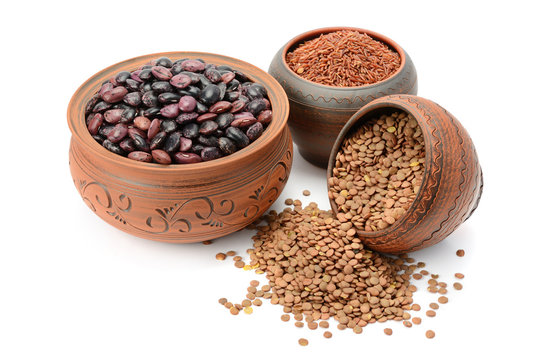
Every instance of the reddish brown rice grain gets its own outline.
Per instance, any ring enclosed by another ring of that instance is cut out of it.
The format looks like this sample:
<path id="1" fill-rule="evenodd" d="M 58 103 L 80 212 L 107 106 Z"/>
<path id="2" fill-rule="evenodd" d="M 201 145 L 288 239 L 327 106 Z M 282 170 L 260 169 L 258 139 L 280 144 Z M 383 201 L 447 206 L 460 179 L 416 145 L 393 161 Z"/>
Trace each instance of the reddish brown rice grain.
<path id="1" fill-rule="evenodd" d="M 401 62 L 399 54 L 384 43 L 374 39 L 366 34 L 353 30 L 342 30 L 321 35 L 314 39 L 306 41 L 290 52 L 286 54 L 286 60 L 292 71 L 307 80 L 326 85 L 341 87 L 350 87 L 367 85 L 382 81 L 388 78 L 396 72 L 400 66 Z"/>

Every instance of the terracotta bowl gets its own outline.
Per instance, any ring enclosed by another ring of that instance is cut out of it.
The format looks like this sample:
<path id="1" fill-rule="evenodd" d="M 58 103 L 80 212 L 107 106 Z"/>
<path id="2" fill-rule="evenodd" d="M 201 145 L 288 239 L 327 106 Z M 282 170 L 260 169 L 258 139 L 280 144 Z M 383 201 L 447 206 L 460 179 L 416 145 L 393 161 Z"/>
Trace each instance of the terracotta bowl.
<path id="1" fill-rule="evenodd" d="M 358 231 L 359 238 L 371 249 L 388 253 L 405 253 L 421 249 L 440 242 L 450 234 L 462 223 L 469 218 L 478 205 L 482 192 L 483 182 L 482 173 L 475 148 L 470 137 L 459 121 L 443 108 L 434 102 L 420 97 L 408 95 L 392 95 L 375 100 L 361 109 L 349 120 L 340 133 L 331 152 L 327 174 L 329 180 L 332 175 L 336 156 L 345 138 L 372 117 L 397 110 L 402 110 L 412 115 L 421 127 L 425 141 L 425 174 L 417 196 L 408 211 L 390 227 L 376 232 Z M 337 204 L 330 198 L 331 208 L 337 213 Z"/>
<path id="2" fill-rule="evenodd" d="M 239 60 L 219 55 L 193 52 L 171 52 L 146 55 L 124 61 L 100 71 L 84 83 L 74 94 L 69 105 L 67 117 L 72 136 L 69 154 L 69 163 L 74 183 L 83 200 L 101 218 L 118 229 L 139 237 L 160 241 L 181 243 L 196 242 L 217 238 L 240 230 L 264 213 L 281 192 L 287 181 L 292 162 L 292 140 L 287 124 L 289 109 L 287 97 L 280 85 L 268 74 L 254 66 Z M 229 156 L 212 161 L 194 164 L 163 165 L 137 162 L 110 152 L 98 144 L 87 131 L 84 113 L 85 104 L 100 87 L 103 82 L 119 71 L 135 69 L 151 60 L 165 55 L 174 60 L 181 58 L 201 58 L 210 63 L 230 66 L 243 72 L 253 80 L 265 85 L 273 110 L 273 120 L 261 137 L 247 147 Z"/>
<path id="3" fill-rule="evenodd" d="M 408 54 L 397 44 L 392 40 L 380 34 L 364 29 L 345 27 L 331 27 L 309 31 L 292 39 L 278 51 L 273 59 L 268 72 L 277 79 L 287 93 L 290 103 L 290 112 L 289 125 L 291 129 L 293 138 L 301 155 L 308 161 L 326 169 L 333 144 L 342 127 L 356 111 L 374 99 L 391 94 L 417 94 L 417 77 L 415 68 Z M 402 61 L 399 70 L 389 78 L 383 81 L 372 85 L 357 87 L 336 87 L 318 84 L 304 79 L 293 72 L 288 66 L 285 60 L 286 54 L 305 41 L 315 38 L 322 34 L 338 31 L 345 29 L 357 30 L 385 43 L 398 52 Z"/>

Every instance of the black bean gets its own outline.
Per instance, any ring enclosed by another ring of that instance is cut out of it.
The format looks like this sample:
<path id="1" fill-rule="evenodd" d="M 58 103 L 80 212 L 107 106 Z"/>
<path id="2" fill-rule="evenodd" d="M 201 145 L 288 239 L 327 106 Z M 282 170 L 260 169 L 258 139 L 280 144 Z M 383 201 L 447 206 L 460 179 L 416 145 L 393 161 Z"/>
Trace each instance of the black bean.
<path id="1" fill-rule="evenodd" d="M 152 90 L 154 90 L 157 94 L 166 92 L 170 92 L 174 91 L 174 87 L 167 81 L 157 81 L 152 84 Z"/>
<path id="2" fill-rule="evenodd" d="M 193 122 L 196 120 L 199 115 L 199 114 L 195 112 L 190 112 L 192 113 L 183 113 L 179 115 L 176 119 L 176 122 L 181 125 Z"/>
<path id="3" fill-rule="evenodd" d="M 238 99 L 232 103 L 232 106 L 230 112 L 233 113 L 239 112 L 243 110 L 245 108 L 246 104 L 243 100 Z"/>
<path id="4" fill-rule="evenodd" d="M 241 82 L 247 82 L 251 80 L 245 75 L 241 72 L 237 70 L 233 70 L 233 71 L 235 74 L 235 78 Z"/>
<path id="5" fill-rule="evenodd" d="M 162 131 L 158 133 L 151 139 L 150 144 L 150 149 L 152 150 L 157 149 L 162 147 L 164 143 L 167 136 L 167 133 L 164 131 Z"/>
<path id="6" fill-rule="evenodd" d="M 139 92 L 132 92 L 127 94 L 126 94 L 123 99 L 123 101 L 127 104 L 131 106 L 139 106 L 142 100 L 142 94 Z"/>
<path id="7" fill-rule="evenodd" d="M 204 73 L 205 77 L 213 83 L 218 83 L 220 82 L 222 78 L 220 72 L 217 70 L 213 68 L 208 68 Z"/>
<path id="8" fill-rule="evenodd" d="M 176 75 L 183 71 L 183 69 L 181 67 L 181 62 L 177 62 L 175 61 L 170 69 L 173 75 Z"/>
<path id="9" fill-rule="evenodd" d="M 111 131 L 113 130 L 114 126 L 101 126 L 98 131 L 98 135 L 100 135 L 106 138 Z"/>
<path id="10" fill-rule="evenodd" d="M 138 82 L 132 79 L 127 79 L 125 83 L 125 87 L 130 91 L 138 91 L 140 87 L 141 84 Z"/>
<path id="11" fill-rule="evenodd" d="M 154 91 L 148 91 L 142 95 L 142 102 L 145 106 L 150 107 L 155 107 L 159 105 L 159 103 L 157 95 Z"/>
<path id="12" fill-rule="evenodd" d="M 147 133 L 142 130 L 139 129 L 134 127 L 130 127 L 129 129 L 128 127 L 128 133 L 129 137 L 133 139 L 134 134 L 135 135 L 138 135 L 145 139 L 147 137 Z"/>
<path id="13" fill-rule="evenodd" d="M 201 91 L 202 90 L 195 86 L 189 86 L 184 89 L 178 90 L 178 94 L 182 95 L 183 96 L 187 95 L 192 97 L 197 98 L 200 96 Z"/>
<path id="14" fill-rule="evenodd" d="M 267 105 L 264 98 L 256 98 L 255 99 L 248 103 L 245 110 L 251 113 L 255 116 L 258 116 L 258 114 L 267 109 Z"/>
<path id="15" fill-rule="evenodd" d="M 227 91 L 224 98 L 225 101 L 233 102 L 237 100 L 240 94 L 236 91 Z"/>
<path id="16" fill-rule="evenodd" d="M 193 145 L 192 146 L 191 151 L 197 154 L 200 154 L 203 149 L 204 149 L 204 145 L 200 144 L 195 144 Z"/>
<path id="17" fill-rule="evenodd" d="M 144 81 L 137 75 L 143 70 L 137 70 L 132 72 L 131 71 L 130 79 L 133 80 L 138 83 L 142 83 Z"/>
<path id="18" fill-rule="evenodd" d="M 161 109 L 158 107 L 150 107 L 152 108 L 145 109 L 141 111 L 141 115 L 144 116 L 149 117 L 153 117 L 158 114 L 159 114 Z"/>
<path id="19" fill-rule="evenodd" d="M 140 85 L 139 89 L 143 94 L 147 92 L 152 91 L 152 86 L 151 88 L 152 83 L 151 82 L 147 82 Z"/>
<path id="20" fill-rule="evenodd" d="M 198 86 L 202 89 L 212 84 L 212 82 L 203 75 L 201 74 L 200 73 L 198 77 L 199 79 L 199 83 L 196 85 Z"/>
<path id="21" fill-rule="evenodd" d="M 214 121 L 210 120 L 202 123 L 199 129 L 199 133 L 203 135 L 210 135 L 214 133 L 218 128 L 218 124 Z"/>
<path id="22" fill-rule="evenodd" d="M 99 102 L 100 98 L 98 94 L 95 94 L 88 102 L 86 105 L 85 110 L 85 114 L 92 112 L 92 111 L 98 102 Z"/>
<path id="23" fill-rule="evenodd" d="M 193 139 L 198 137 L 199 135 L 199 125 L 196 123 L 190 123 L 183 126 L 183 135 L 188 138 Z"/>
<path id="24" fill-rule="evenodd" d="M 99 144 L 103 145 L 102 144 L 105 139 L 104 137 L 98 134 L 94 135 L 92 135 L 92 136 L 96 142 L 97 141 Z"/>
<path id="25" fill-rule="evenodd" d="M 163 145 L 162 149 L 167 152 L 169 153 L 173 153 L 179 150 L 180 144 L 181 133 L 179 132 L 174 132 L 170 134 L 169 134 L 166 139 Z"/>
<path id="26" fill-rule="evenodd" d="M 239 88 L 240 82 L 236 79 L 234 79 L 227 83 L 227 90 L 230 91 L 235 91 Z"/>
<path id="27" fill-rule="evenodd" d="M 181 97 L 180 95 L 172 92 L 166 92 L 158 95 L 158 101 L 163 104 L 166 104 L 177 103 Z"/>
<path id="28" fill-rule="evenodd" d="M 124 155 L 124 151 L 121 149 L 119 145 L 114 143 L 107 139 L 105 139 L 102 144 L 103 147 L 112 152 L 119 155 Z"/>
<path id="29" fill-rule="evenodd" d="M 167 119 L 168 120 L 163 120 L 161 123 L 161 130 L 167 132 L 167 133 L 171 133 L 177 130 L 178 126 L 177 122 L 173 120 Z"/>
<path id="30" fill-rule="evenodd" d="M 257 139 L 261 135 L 264 130 L 263 125 L 259 122 L 257 122 L 253 124 L 245 131 L 247 136 L 251 142 Z"/>
<path id="31" fill-rule="evenodd" d="M 216 147 L 206 147 L 202 150 L 201 155 L 201 157 L 203 161 L 207 161 L 216 159 L 221 157 L 222 156 L 218 148 Z"/>
<path id="32" fill-rule="evenodd" d="M 234 115 L 230 113 L 224 113 L 218 115 L 215 121 L 220 129 L 224 129 L 230 125 L 234 119 Z"/>
<path id="33" fill-rule="evenodd" d="M 115 77 L 116 82 L 123 85 L 126 81 L 126 80 L 130 78 L 131 74 L 130 72 L 126 71 L 120 71 Z"/>
<path id="34" fill-rule="evenodd" d="M 151 66 L 150 68 L 142 69 L 140 73 L 138 75 L 139 78 L 144 81 L 148 80 L 153 77 L 152 76 Z"/>
<path id="35" fill-rule="evenodd" d="M 208 107 L 203 104 L 199 102 L 197 102 L 196 107 L 196 112 L 200 114 L 208 112 Z"/>
<path id="36" fill-rule="evenodd" d="M 149 146 L 146 140 L 141 136 L 137 134 L 132 134 L 131 137 L 133 139 L 135 147 L 140 150 L 143 151 L 149 152 L 150 150 Z"/>
<path id="37" fill-rule="evenodd" d="M 230 138 L 232 140 L 241 148 L 246 147 L 249 143 L 249 138 L 239 129 L 234 127 L 230 127 L 226 129 L 226 137 Z"/>
<path id="38" fill-rule="evenodd" d="M 167 57 L 161 57 L 156 61 L 156 65 L 161 66 L 168 68 L 171 68 L 173 64 L 171 60 Z"/>
<path id="39" fill-rule="evenodd" d="M 219 101 L 220 97 L 220 91 L 219 87 L 213 84 L 209 84 L 209 85 L 205 87 L 202 91 L 200 95 L 200 101 L 204 104 L 208 106 L 210 106 Z"/>
<path id="40" fill-rule="evenodd" d="M 230 139 L 226 137 L 220 137 L 219 140 L 219 148 L 223 154 L 228 155 L 233 153 L 236 152 L 237 148 L 233 141 Z"/>
<path id="41" fill-rule="evenodd" d="M 220 91 L 219 98 L 219 100 L 223 100 L 224 96 L 225 96 L 226 92 L 227 89 L 226 84 L 222 83 L 218 83 L 217 85 Z"/>
<path id="42" fill-rule="evenodd" d="M 225 134 L 225 132 L 223 130 L 219 129 L 218 129 L 212 134 L 215 136 L 219 138 L 224 136 Z"/>
<path id="43" fill-rule="evenodd" d="M 198 135 L 197 141 L 201 144 L 205 146 L 214 147 L 218 147 L 219 143 L 218 142 L 218 138 L 214 136 L 208 136 L 200 135 L 199 137 Z"/>
<path id="44" fill-rule="evenodd" d="M 137 150 L 134 144 L 134 141 L 129 137 L 122 140 L 119 145 L 122 149 L 123 150 L 127 153 Z"/>
<path id="45" fill-rule="evenodd" d="M 97 103 L 92 110 L 94 112 L 100 112 L 109 109 L 112 105 L 104 101 L 101 101 Z"/>
<path id="46" fill-rule="evenodd" d="M 251 100 L 253 99 L 266 97 L 267 95 L 266 89 L 261 85 L 256 83 L 252 83 L 247 89 L 246 94 Z"/>
<path id="47" fill-rule="evenodd" d="M 131 107 L 127 108 L 126 108 L 121 115 L 120 122 L 124 123 L 128 123 L 132 121 L 135 118 L 137 111 L 135 108 Z"/>
<path id="48" fill-rule="evenodd" d="M 153 67 L 153 65 L 152 65 L 148 63 L 141 67 L 142 70 L 149 69 L 150 71 Z"/>
<path id="49" fill-rule="evenodd" d="M 220 65 L 215 68 L 220 71 L 224 71 L 233 72 L 233 69 L 230 67 L 226 65 Z"/>

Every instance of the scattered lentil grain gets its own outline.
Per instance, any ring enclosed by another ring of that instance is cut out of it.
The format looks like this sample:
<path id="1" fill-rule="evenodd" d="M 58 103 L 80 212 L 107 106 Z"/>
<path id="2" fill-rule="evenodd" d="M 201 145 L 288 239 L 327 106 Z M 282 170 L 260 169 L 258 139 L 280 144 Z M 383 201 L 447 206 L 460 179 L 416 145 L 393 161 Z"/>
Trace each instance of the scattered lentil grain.
<path id="1" fill-rule="evenodd" d="M 456 255 L 459 257 L 463 257 L 465 255 L 465 251 L 463 249 L 459 249 L 458 251 L 457 249 Z"/>
<path id="2" fill-rule="evenodd" d="M 434 317 L 436 316 L 436 312 L 433 310 L 427 310 L 426 313 L 426 315 L 430 317 Z"/>
<path id="3" fill-rule="evenodd" d="M 460 273 L 455 273 L 455 277 L 458 279 L 462 279 L 464 278 L 464 274 Z"/>
<path id="4" fill-rule="evenodd" d="M 462 284 L 458 282 L 454 282 L 453 285 L 453 287 L 457 290 L 462 290 L 463 286 Z"/>
<path id="5" fill-rule="evenodd" d="M 306 196 L 310 196 L 311 194 L 312 193 L 308 190 L 303 190 L 303 195 Z"/>
<path id="6" fill-rule="evenodd" d="M 217 260 L 225 260 L 227 256 L 225 255 L 227 254 L 221 253 L 217 253 L 216 256 L 215 256 Z"/>
<path id="7" fill-rule="evenodd" d="M 332 337 L 332 333 L 329 331 L 325 331 L 323 335 L 324 337 L 329 339 L 330 338 Z"/>
<path id="8" fill-rule="evenodd" d="M 304 338 L 300 338 L 298 341 L 299 345 L 303 346 L 307 346 L 309 342 L 308 341 L 308 340 Z"/>
<path id="9" fill-rule="evenodd" d="M 393 333 L 391 328 L 385 328 L 384 331 L 385 334 L 388 335 L 392 335 L 392 333 Z"/>
<path id="10" fill-rule="evenodd" d="M 431 330 L 427 330 L 426 333 L 426 337 L 429 339 L 431 339 L 435 337 L 435 332 Z"/>
<path id="11" fill-rule="evenodd" d="M 442 304 L 446 304 L 448 302 L 448 298 L 445 296 L 441 296 L 438 298 L 438 302 Z"/>

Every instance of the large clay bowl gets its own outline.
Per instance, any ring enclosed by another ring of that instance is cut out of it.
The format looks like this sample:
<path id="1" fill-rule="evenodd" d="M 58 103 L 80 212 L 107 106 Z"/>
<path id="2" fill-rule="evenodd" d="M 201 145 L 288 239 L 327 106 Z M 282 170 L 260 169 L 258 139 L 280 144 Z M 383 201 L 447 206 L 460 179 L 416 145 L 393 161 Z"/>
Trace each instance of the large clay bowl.
<path id="1" fill-rule="evenodd" d="M 72 135 L 69 157 L 70 168 L 74 183 L 83 200 L 101 218 L 118 229 L 139 237 L 155 240 L 180 243 L 195 242 L 217 238 L 240 230 L 264 213 L 281 192 L 287 181 L 292 162 L 292 140 L 287 124 L 289 109 L 287 97 L 280 85 L 268 74 L 252 65 L 232 58 L 214 54 L 190 52 L 171 52 L 146 55 L 127 60 L 107 68 L 94 75 L 77 90 L 70 102 L 67 116 Z M 230 66 L 241 71 L 266 87 L 273 109 L 273 120 L 261 137 L 247 147 L 227 157 L 203 163 L 176 165 L 165 165 L 143 163 L 119 156 L 103 148 L 91 137 L 85 125 L 84 106 L 103 82 L 119 71 L 135 69 L 151 60 L 166 55 L 172 59 L 187 58 L 201 58 L 210 63 Z"/>
<path id="2" fill-rule="evenodd" d="M 417 94 L 417 74 L 412 61 L 409 56 L 397 43 L 383 35 L 368 30 L 346 27 L 332 27 L 309 31 L 292 39 L 277 52 L 269 68 L 269 73 L 276 78 L 286 92 L 290 102 L 290 110 L 289 125 L 291 129 L 293 138 L 301 155 L 308 161 L 318 166 L 326 168 L 331 150 L 337 136 L 344 125 L 356 111 L 374 99 L 391 94 Z M 302 43 L 323 34 L 344 29 L 357 30 L 367 34 L 373 38 L 383 42 L 399 53 L 401 60 L 401 65 L 398 71 L 388 79 L 372 85 L 357 87 L 337 87 L 322 85 L 303 79 L 292 71 L 288 66 L 285 60 L 285 55 Z"/>
<path id="3" fill-rule="evenodd" d="M 425 141 L 425 173 L 418 194 L 408 211 L 390 227 L 376 232 L 358 232 L 358 237 L 371 249 L 388 253 L 403 253 L 418 250 L 440 242 L 450 234 L 469 217 L 478 205 L 482 192 L 483 182 L 481 169 L 475 148 L 469 135 L 459 121 L 443 108 L 434 102 L 420 97 L 407 95 L 392 95 L 375 100 L 361 109 L 349 120 L 340 133 L 331 152 L 328 169 L 328 180 L 332 175 L 336 156 L 344 139 L 352 132 L 356 131 L 360 125 L 374 116 L 397 110 L 405 111 L 413 116 L 421 127 Z M 335 213 L 338 207 L 330 197 L 331 207 Z"/>

